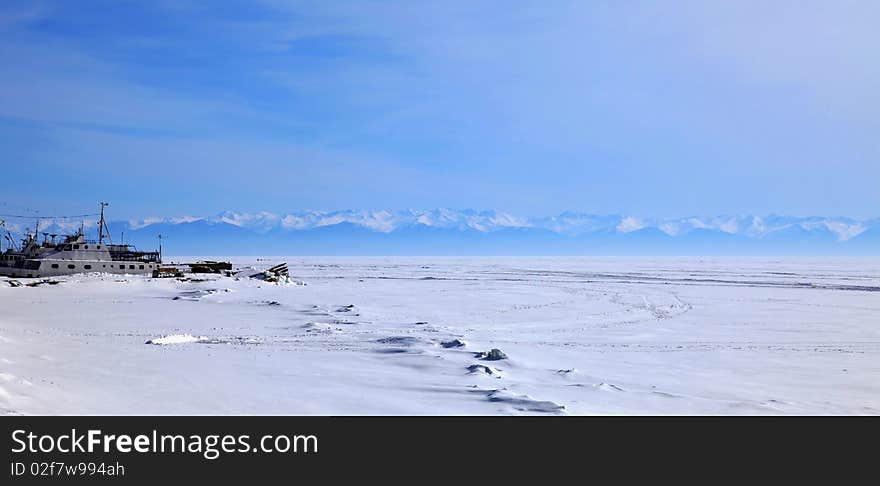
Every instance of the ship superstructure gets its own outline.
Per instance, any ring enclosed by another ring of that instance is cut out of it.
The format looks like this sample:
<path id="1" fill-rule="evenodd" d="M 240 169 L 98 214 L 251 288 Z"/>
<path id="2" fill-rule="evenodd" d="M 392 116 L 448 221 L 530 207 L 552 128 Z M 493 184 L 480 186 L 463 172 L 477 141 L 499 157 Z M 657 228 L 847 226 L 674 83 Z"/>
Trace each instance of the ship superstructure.
<path id="1" fill-rule="evenodd" d="M 58 239 L 59 235 L 43 233 L 43 240 L 39 241 L 38 228 L 31 234 L 22 239 L 20 245 L 16 245 L 8 232 L 4 236 L 10 247 L 0 254 L 0 275 L 12 277 L 33 278 L 66 275 L 78 273 L 99 272 L 122 274 L 138 274 L 151 275 L 158 271 L 162 262 L 161 245 L 159 251 L 139 251 L 131 244 L 114 244 L 109 237 L 109 233 L 104 216 L 105 203 L 101 203 L 101 217 L 98 226 L 98 240 L 86 239 L 82 226 L 75 234 L 65 235 Z"/>

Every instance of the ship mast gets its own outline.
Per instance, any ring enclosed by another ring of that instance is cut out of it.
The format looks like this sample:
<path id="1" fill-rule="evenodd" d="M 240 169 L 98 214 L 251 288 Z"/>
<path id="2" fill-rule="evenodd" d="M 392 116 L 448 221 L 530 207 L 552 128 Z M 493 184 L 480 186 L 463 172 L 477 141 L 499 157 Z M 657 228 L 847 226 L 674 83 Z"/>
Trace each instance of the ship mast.
<path id="1" fill-rule="evenodd" d="M 104 230 L 106 223 L 104 217 L 104 208 L 110 204 L 105 202 L 100 202 L 101 207 L 101 211 L 99 225 L 99 244 L 103 244 Z"/>
<path id="2" fill-rule="evenodd" d="M 7 250 L 18 251 L 18 249 L 10 231 L 5 225 L 6 224 L 5 220 L 0 220 L 0 228 L 2 228 L 2 234 L 0 238 L 0 243 L 4 239 L 8 241 Z M 2 248 L 2 242 L 0 244 L 0 248 Z"/>

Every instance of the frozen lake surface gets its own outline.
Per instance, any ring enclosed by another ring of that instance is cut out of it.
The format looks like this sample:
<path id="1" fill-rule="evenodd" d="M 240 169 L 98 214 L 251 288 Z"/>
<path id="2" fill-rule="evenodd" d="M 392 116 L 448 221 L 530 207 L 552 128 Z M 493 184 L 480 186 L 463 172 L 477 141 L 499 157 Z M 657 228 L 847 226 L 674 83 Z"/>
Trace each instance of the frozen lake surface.
<path id="1" fill-rule="evenodd" d="M 11 287 L 0 277 L 0 413 L 21 414 L 880 414 L 880 259 L 782 258 L 272 258 L 233 258 L 238 265 L 264 266 L 287 260 L 292 276 L 306 285 L 273 285 L 255 280 L 208 276 L 203 282 L 87 274 L 62 278 L 57 285 Z M 507 359 L 489 360 L 479 353 L 500 349 Z"/>

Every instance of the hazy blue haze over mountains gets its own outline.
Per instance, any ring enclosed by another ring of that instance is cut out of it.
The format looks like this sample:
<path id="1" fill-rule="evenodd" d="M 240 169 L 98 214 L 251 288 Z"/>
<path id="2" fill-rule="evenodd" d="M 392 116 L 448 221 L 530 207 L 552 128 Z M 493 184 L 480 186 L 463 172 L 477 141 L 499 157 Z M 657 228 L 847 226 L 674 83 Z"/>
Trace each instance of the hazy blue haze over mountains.
<path id="1" fill-rule="evenodd" d="M 440 209 L 436 210 L 370 211 L 304 211 L 286 214 L 225 212 L 212 217 L 149 218 L 143 220 L 110 222 L 113 235 L 144 248 L 157 246 L 157 235 L 163 235 L 164 247 L 168 255 L 879 255 L 880 249 L 880 218 L 861 221 L 843 217 L 723 216 L 706 218 L 648 219 L 616 215 L 592 215 L 568 212 L 553 217 L 523 218 L 501 212 Z M 44 222 L 41 231 L 64 233 L 79 226 L 79 222 Z M 86 223 L 88 234 L 96 233 L 94 223 Z"/>

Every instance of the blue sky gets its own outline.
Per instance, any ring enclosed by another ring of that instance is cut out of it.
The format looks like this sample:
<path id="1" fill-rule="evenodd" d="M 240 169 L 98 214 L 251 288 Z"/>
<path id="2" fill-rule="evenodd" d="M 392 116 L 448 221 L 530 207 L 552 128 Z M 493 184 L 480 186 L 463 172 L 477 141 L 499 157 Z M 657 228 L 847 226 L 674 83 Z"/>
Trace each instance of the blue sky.
<path id="1" fill-rule="evenodd" d="M 5 2 L 0 18 L 0 149 L 3 159 L 2 210 L 39 209 L 43 214 L 90 211 L 98 200 L 111 200 L 115 218 L 242 211 L 365 208 L 487 208 L 531 216 L 570 210 L 658 217 L 723 214 L 841 215 L 862 218 L 880 216 L 880 28 L 880 4 L 872 1 L 493 2 L 331 1 L 263 1 L 239 2 L 135 1 Z"/>

